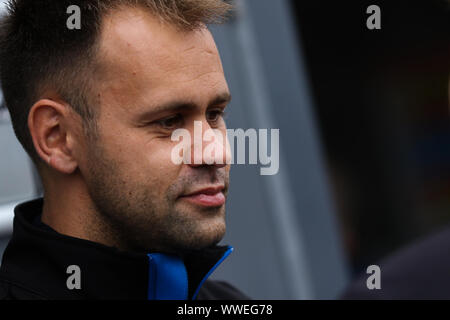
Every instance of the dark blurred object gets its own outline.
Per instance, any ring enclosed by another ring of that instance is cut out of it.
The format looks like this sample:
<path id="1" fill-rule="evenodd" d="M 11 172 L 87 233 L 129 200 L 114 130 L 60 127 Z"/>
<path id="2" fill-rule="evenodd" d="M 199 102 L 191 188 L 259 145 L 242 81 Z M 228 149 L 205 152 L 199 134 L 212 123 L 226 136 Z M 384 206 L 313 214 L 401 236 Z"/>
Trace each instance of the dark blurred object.
<path id="1" fill-rule="evenodd" d="M 381 263 L 380 268 L 382 276 L 379 290 L 368 290 L 367 283 L 368 274 L 360 278 L 347 289 L 342 298 L 349 300 L 369 300 L 367 299 L 385 300 L 402 299 L 400 300 L 450 299 L 450 278 L 447 273 L 450 268 L 450 257 L 448 253 L 450 250 L 450 227 L 446 229 L 395 254 Z"/>
<path id="2" fill-rule="evenodd" d="M 448 107 L 448 78 L 450 67 L 450 12 L 448 2 L 439 0 L 419 1 L 386 1 L 291 1 L 296 14 L 312 84 L 322 136 L 324 140 L 330 175 L 334 186 L 347 252 L 355 273 L 364 270 L 367 266 L 401 246 L 450 222 L 450 126 Z M 368 30 L 366 26 L 366 7 L 376 3 L 381 9 L 382 30 Z"/>

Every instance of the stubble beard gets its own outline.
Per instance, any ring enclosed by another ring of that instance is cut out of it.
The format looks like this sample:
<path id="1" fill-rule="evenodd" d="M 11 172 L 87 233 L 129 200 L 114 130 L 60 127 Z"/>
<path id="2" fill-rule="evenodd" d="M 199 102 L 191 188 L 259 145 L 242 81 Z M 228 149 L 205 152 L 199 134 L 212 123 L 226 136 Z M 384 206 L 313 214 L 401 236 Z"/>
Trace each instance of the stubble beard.
<path id="1" fill-rule="evenodd" d="M 88 191 L 96 211 L 95 224 L 89 227 L 90 231 L 110 240 L 114 246 L 124 251 L 143 252 L 162 252 L 174 254 L 184 254 L 193 250 L 197 250 L 216 245 L 223 237 L 226 231 L 225 218 L 225 206 L 205 210 L 204 215 L 215 215 L 215 223 L 206 227 L 191 217 L 188 211 L 176 207 L 181 182 L 178 186 L 169 187 L 164 199 L 160 200 L 156 197 L 157 192 L 152 192 L 151 188 L 145 185 L 141 185 L 127 179 L 115 161 L 96 143 L 90 154 L 88 174 L 85 178 Z"/>

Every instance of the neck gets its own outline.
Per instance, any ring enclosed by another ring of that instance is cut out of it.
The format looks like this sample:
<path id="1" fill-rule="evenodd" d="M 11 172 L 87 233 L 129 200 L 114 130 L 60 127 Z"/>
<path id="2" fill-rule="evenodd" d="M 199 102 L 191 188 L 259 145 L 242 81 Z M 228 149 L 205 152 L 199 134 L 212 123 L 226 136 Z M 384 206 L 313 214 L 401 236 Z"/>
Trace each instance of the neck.
<path id="1" fill-rule="evenodd" d="M 44 203 L 42 213 L 42 222 L 46 224 L 59 233 L 76 238 L 87 240 L 123 250 L 129 249 L 123 240 L 118 237 L 119 233 L 113 230 L 113 228 L 104 218 L 99 212 L 91 198 L 85 184 L 78 171 L 71 176 L 60 176 L 50 179 L 44 183 Z"/>

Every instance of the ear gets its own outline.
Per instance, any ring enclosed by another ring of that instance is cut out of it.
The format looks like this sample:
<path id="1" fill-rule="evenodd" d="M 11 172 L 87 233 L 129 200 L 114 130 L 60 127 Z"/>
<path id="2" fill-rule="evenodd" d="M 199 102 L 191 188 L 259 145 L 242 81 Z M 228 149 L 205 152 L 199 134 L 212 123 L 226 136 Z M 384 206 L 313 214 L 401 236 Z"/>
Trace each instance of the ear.
<path id="1" fill-rule="evenodd" d="M 37 153 L 47 165 L 60 172 L 66 174 L 70 174 L 74 172 L 79 165 L 74 157 L 74 150 L 76 143 L 76 122 L 81 120 L 75 118 L 72 111 L 69 106 L 53 100 L 45 99 L 41 99 L 32 106 L 28 118 L 28 125 L 35 149 Z"/>

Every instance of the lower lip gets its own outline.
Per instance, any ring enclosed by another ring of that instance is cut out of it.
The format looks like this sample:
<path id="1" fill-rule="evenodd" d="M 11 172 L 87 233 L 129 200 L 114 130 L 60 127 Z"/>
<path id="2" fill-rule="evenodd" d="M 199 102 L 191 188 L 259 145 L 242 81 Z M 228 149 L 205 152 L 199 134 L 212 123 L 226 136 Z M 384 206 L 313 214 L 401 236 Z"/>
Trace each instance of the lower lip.
<path id="1" fill-rule="evenodd" d="M 182 197 L 182 199 L 185 199 L 195 204 L 206 207 L 217 207 L 222 206 L 225 202 L 226 200 L 224 194 L 220 192 L 214 195 L 198 194 L 190 196 Z"/>

